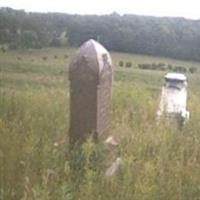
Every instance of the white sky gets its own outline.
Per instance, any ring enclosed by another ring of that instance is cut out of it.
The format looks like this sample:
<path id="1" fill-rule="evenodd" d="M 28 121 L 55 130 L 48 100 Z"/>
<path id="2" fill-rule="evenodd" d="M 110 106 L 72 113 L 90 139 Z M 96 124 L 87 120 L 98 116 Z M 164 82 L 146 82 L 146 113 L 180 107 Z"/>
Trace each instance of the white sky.
<path id="1" fill-rule="evenodd" d="M 181 16 L 187 18 L 196 19 L 200 19 L 200 0 L 0 0 L 0 7 L 11 7 L 15 9 L 24 9 L 27 11 L 50 12 L 60 12 L 74 14 L 74 13 L 83 14 L 109 14 L 113 12 L 116 12 L 120 14 L 126 14 L 124 13 L 133 14 L 145 15 L 160 16 L 175 16 L 179 17 Z"/>

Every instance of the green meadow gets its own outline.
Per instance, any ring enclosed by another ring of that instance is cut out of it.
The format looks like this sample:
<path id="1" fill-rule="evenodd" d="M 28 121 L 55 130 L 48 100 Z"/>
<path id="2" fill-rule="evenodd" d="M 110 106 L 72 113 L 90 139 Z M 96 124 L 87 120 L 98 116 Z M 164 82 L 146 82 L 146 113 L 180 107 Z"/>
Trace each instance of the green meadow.
<path id="1" fill-rule="evenodd" d="M 68 70 L 69 62 L 77 49 L 71 48 L 45 48 L 47 49 L 0 52 L 0 200 L 200 200 L 200 63 L 196 62 L 140 55 L 111 52 L 114 71 L 114 79 L 112 93 L 112 120 L 109 135 L 113 135 L 120 141 L 120 145 L 114 149 L 107 149 L 101 140 L 96 145 L 90 138 L 81 146 L 71 149 L 68 142 L 69 116 L 69 91 Z M 188 109 L 191 114 L 190 120 L 186 123 L 182 130 L 178 130 L 172 124 L 163 122 L 158 123 L 155 119 L 155 115 L 159 100 L 164 74 L 168 71 L 150 70 L 144 70 L 137 68 L 140 63 L 162 63 L 183 66 L 187 68 L 194 67 L 199 71 L 195 73 L 186 73 L 188 80 Z M 119 173 L 112 177 L 105 177 L 105 169 L 114 161 L 116 157 L 121 157 L 123 162 Z M 120 61 L 133 63 L 130 68 L 118 66 Z"/>

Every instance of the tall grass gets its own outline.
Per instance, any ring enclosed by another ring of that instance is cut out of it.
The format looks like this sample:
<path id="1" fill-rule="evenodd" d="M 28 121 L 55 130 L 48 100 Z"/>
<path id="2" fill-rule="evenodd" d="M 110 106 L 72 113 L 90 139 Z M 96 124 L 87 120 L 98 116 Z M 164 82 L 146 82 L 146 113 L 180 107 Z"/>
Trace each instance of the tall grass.
<path id="1" fill-rule="evenodd" d="M 30 200 L 34 199 L 49 200 L 79 200 L 113 200 L 130 200 L 134 199 L 139 200 L 165 199 L 176 200 L 197 200 L 200 196 L 200 122 L 200 112 L 198 87 L 199 83 L 199 75 L 189 75 L 190 90 L 189 95 L 189 109 L 191 113 L 191 119 L 187 122 L 182 131 L 178 130 L 170 124 L 162 122 L 158 123 L 154 120 L 159 98 L 160 90 L 162 83 L 163 72 L 142 71 L 135 69 L 115 69 L 115 78 L 112 95 L 112 119 L 110 133 L 120 140 L 120 146 L 112 150 L 106 148 L 102 141 L 96 144 L 89 138 L 87 142 L 82 145 L 71 148 L 68 142 L 69 108 L 69 92 L 67 76 L 67 61 L 61 53 L 70 55 L 71 50 L 64 52 L 57 49 L 48 49 L 41 52 L 34 51 L 30 54 L 22 52 L 11 52 L 7 54 L 3 61 L 0 61 L 1 74 L 0 89 L 0 200 Z M 105 177 L 105 170 L 119 155 L 122 159 L 123 163 L 118 174 L 112 177 Z M 124 57 L 128 56 L 130 61 L 131 55 L 112 54 L 115 62 L 120 56 Z M 44 61 L 37 59 L 38 55 L 48 55 L 48 60 Z M 13 60 L 13 56 L 20 56 L 22 61 Z M 58 59 L 54 60 L 54 55 L 58 55 Z M 38 62 L 31 63 L 31 58 Z"/>

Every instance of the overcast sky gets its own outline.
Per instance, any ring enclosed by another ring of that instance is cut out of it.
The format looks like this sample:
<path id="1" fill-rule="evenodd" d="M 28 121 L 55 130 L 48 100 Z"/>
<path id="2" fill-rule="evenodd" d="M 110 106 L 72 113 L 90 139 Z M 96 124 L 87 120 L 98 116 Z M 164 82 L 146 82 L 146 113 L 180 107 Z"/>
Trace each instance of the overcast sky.
<path id="1" fill-rule="evenodd" d="M 189 18 L 194 19 L 200 19 L 200 0 L 0 0 L 0 7 L 11 7 L 17 9 L 23 9 L 27 11 L 52 12 L 60 12 L 74 14 L 74 13 L 83 14 L 109 14 L 113 12 L 116 12 L 120 14 L 126 14 L 124 13 L 133 14 L 145 15 L 158 16 L 173 16 Z"/>

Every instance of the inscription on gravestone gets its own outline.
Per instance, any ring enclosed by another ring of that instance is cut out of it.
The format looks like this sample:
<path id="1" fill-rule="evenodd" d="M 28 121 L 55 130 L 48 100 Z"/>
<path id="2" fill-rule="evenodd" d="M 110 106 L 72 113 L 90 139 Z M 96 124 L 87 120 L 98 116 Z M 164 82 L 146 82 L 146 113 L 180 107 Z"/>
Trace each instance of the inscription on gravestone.
<path id="1" fill-rule="evenodd" d="M 82 45 L 79 49 L 76 55 L 72 61 L 69 69 L 70 91 L 70 141 L 73 143 L 79 141 L 83 141 L 88 135 L 92 134 L 96 137 L 105 133 L 108 131 L 110 123 L 111 92 L 112 82 L 112 62 L 109 54 L 107 50 L 101 45 L 97 42 L 93 40 L 89 40 Z"/>

